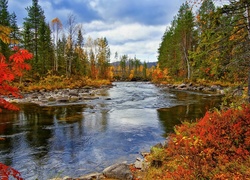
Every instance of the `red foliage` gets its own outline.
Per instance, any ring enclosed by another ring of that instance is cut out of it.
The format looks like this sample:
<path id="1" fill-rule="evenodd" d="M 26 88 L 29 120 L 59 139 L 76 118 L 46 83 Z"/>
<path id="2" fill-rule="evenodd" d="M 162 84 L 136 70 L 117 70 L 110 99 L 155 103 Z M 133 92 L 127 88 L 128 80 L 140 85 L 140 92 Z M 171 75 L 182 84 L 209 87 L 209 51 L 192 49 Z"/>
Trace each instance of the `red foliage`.
<path id="1" fill-rule="evenodd" d="M 7 97 L 12 96 L 18 98 L 22 97 L 21 96 L 19 92 L 18 88 L 14 87 L 10 84 L 15 78 L 16 77 L 21 77 L 23 74 L 23 70 L 30 70 L 31 68 L 29 64 L 25 63 L 26 60 L 30 60 L 32 58 L 32 54 L 27 51 L 28 50 L 22 49 L 17 48 L 19 47 L 14 47 L 13 50 L 15 53 L 9 57 L 9 62 L 7 62 L 5 57 L 1 54 L 0 55 L 0 112 L 2 107 L 3 108 L 11 110 L 18 110 L 19 108 L 10 103 L 6 101 L 3 97 Z"/>
<path id="2" fill-rule="evenodd" d="M 23 178 L 22 178 L 20 173 L 16 170 L 8 166 L 1 163 L 0 164 L 0 179 L 3 180 L 8 180 L 9 178 L 9 176 L 13 176 L 15 179 L 19 180 L 23 180 Z"/>
<path id="3" fill-rule="evenodd" d="M 171 139 L 166 150 L 166 157 L 171 160 L 166 161 L 167 171 L 165 177 L 172 179 L 241 179 L 250 179 L 250 169 L 249 171 L 250 162 L 250 106 L 243 105 L 241 109 L 232 109 L 220 112 L 209 112 L 195 125 L 186 123 L 176 128 L 176 134 L 172 134 L 170 138 Z"/>

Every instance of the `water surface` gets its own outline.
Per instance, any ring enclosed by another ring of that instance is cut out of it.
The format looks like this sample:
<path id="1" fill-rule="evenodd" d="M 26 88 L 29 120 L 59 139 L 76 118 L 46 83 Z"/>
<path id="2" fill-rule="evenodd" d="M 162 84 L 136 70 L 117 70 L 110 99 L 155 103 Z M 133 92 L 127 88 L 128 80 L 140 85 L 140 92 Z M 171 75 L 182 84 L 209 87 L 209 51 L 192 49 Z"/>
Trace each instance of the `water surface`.
<path id="1" fill-rule="evenodd" d="M 115 163 L 126 161 L 130 163 L 134 162 L 136 157 L 140 157 L 140 152 L 149 151 L 152 146 L 159 142 L 163 142 L 168 133 L 173 132 L 173 126 L 179 124 L 187 118 L 193 120 L 203 115 L 206 110 L 217 105 L 221 99 L 216 96 L 194 92 L 173 91 L 166 89 L 157 87 L 150 83 L 138 82 L 116 82 L 114 87 L 107 89 L 102 89 L 97 92 L 99 99 L 91 100 L 87 101 L 83 104 L 74 105 L 56 104 L 55 106 L 43 107 L 32 104 L 25 104 L 21 105 L 21 111 L 17 112 L 5 112 L 0 114 L 0 137 L 4 137 L 6 141 L 0 141 L 0 162 L 13 167 L 19 171 L 25 179 L 32 180 L 38 178 L 39 180 L 44 179 L 67 176 L 77 177 L 83 174 L 102 171 L 106 167 Z"/>

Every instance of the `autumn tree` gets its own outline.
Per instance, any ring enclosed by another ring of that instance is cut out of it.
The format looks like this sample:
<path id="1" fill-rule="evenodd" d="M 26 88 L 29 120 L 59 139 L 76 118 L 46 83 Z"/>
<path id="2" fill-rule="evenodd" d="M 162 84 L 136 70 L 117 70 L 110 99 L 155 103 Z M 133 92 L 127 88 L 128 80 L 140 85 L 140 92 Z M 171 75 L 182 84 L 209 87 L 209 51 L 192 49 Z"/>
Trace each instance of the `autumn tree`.
<path id="1" fill-rule="evenodd" d="M 204 61 L 211 62 L 204 70 L 211 76 L 215 79 L 222 79 L 228 80 L 233 82 L 238 81 L 244 81 L 248 75 L 249 96 L 250 98 L 250 75 L 249 66 L 250 62 L 249 60 L 250 52 L 249 48 L 250 36 L 250 5 L 249 1 L 243 0 L 238 1 L 234 0 L 230 0 L 229 3 L 217 8 L 215 11 L 208 14 L 209 19 L 208 23 L 203 21 L 199 18 L 203 15 L 200 11 L 197 16 L 199 21 L 205 23 L 203 26 L 209 25 L 210 27 L 206 30 L 207 40 L 203 39 L 203 44 L 202 46 L 206 45 L 206 49 L 205 53 L 209 55 Z M 206 3 L 208 8 L 208 0 L 196 0 L 191 2 L 191 4 L 199 3 L 204 7 Z M 201 57 L 204 51 L 199 51 L 199 47 L 195 54 Z"/>
<path id="2" fill-rule="evenodd" d="M 212 71 L 211 72 L 211 67 L 214 67 L 214 59 L 216 59 L 215 55 L 217 55 L 215 53 L 211 54 L 208 49 L 212 46 L 212 42 L 215 40 L 211 38 L 211 37 L 213 33 L 213 21 L 215 13 L 215 6 L 212 0 L 207 0 L 202 3 L 200 8 L 198 10 L 196 18 L 196 24 L 197 34 L 196 39 L 197 43 L 195 47 L 190 54 L 190 58 L 194 59 L 193 60 L 192 64 L 193 70 L 193 77 L 196 78 L 204 78 L 209 79 L 211 75 Z"/>
<path id="3" fill-rule="evenodd" d="M 21 77 L 23 74 L 23 70 L 28 70 L 32 67 L 24 61 L 31 59 L 33 55 L 26 50 L 15 47 L 13 49 L 13 54 L 9 57 L 8 61 L 2 53 L 0 53 L 0 112 L 3 108 L 5 109 L 14 110 L 18 110 L 18 107 L 10 103 L 3 98 L 12 96 L 17 98 L 21 98 L 21 94 L 19 92 L 18 88 L 15 87 L 11 85 L 11 82 L 15 80 L 16 77 Z M 0 37 L 1 41 L 7 44 L 11 43 L 11 39 L 8 37 L 10 33 L 11 32 L 9 28 L 2 26 L 0 26 Z"/>
<path id="4" fill-rule="evenodd" d="M 105 37 L 103 38 L 99 38 L 97 39 L 98 49 L 97 61 L 98 69 L 99 74 L 98 75 L 99 78 L 104 79 L 108 77 L 108 73 L 110 58 L 110 50 L 107 39 Z"/>
<path id="5" fill-rule="evenodd" d="M 53 66 L 53 70 L 57 72 L 58 70 L 58 45 L 59 35 L 63 28 L 63 26 L 59 18 L 54 18 L 51 22 L 53 37 L 55 49 L 55 53 L 56 53 Z"/>

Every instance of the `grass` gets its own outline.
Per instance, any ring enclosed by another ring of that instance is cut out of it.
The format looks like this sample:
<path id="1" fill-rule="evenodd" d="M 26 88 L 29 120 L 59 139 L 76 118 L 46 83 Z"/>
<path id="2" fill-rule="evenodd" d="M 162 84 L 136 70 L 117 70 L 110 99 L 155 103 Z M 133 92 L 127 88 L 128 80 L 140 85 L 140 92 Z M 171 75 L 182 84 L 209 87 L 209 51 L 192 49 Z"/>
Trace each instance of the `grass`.
<path id="1" fill-rule="evenodd" d="M 80 76 L 74 76 L 69 78 L 62 76 L 49 75 L 49 76 L 42 78 L 40 81 L 36 82 L 31 82 L 25 85 L 25 83 L 20 83 L 18 86 L 21 91 L 27 92 L 36 91 L 44 89 L 49 90 L 47 91 L 58 89 L 63 89 L 68 88 L 70 89 L 84 87 L 100 87 L 104 85 L 109 85 L 112 83 L 108 80 L 96 79 L 94 80 L 86 77 Z"/>

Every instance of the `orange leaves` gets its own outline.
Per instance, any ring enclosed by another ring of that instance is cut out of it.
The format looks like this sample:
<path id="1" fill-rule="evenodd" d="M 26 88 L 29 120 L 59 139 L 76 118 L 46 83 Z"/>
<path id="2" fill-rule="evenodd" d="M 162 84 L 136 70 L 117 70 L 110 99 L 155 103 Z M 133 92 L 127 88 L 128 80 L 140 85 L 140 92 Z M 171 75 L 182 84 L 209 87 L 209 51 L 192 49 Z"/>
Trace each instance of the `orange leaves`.
<path id="1" fill-rule="evenodd" d="M 158 64 L 157 67 L 153 70 L 152 77 L 152 81 L 155 82 L 164 81 L 168 81 L 170 80 L 170 76 L 169 75 L 168 70 L 167 68 L 163 70 L 160 69 L 159 65 Z"/>

